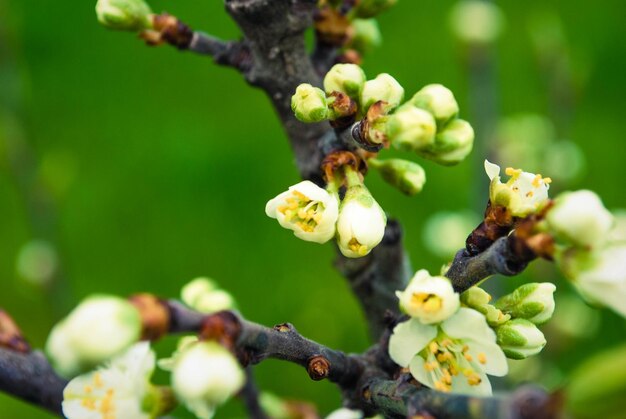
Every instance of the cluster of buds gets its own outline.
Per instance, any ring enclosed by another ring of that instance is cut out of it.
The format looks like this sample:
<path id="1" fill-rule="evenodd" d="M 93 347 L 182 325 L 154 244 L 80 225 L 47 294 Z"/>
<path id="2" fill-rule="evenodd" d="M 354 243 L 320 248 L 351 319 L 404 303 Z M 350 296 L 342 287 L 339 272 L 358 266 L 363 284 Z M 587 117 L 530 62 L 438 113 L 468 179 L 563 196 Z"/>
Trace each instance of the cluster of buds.
<path id="1" fill-rule="evenodd" d="M 266 215 L 277 220 L 281 226 L 294 231 L 294 235 L 302 240 L 323 243 L 335 238 L 341 252 L 347 257 L 356 258 L 365 256 L 383 240 L 386 223 L 386 215 L 365 185 L 360 174 L 349 165 L 345 165 L 339 171 L 341 176 L 335 176 L 329 181 L 325 190 L 309 181 L 300 182 L 271 200 L 266 204 Z M 340 183 L 345 183 L 346 190 L 343 199 L 339 202 L 339 192 Z"/>
<path id="2" fill-rule="evenodd" d="M 459 294 L 455 293 L 449 280 L 441 276 L 431 276 L 425 269 L 417 272 L 405 291 L 397 293 L 402 311 L 411 317 L 408 321 L 402 322 L 395 327 L 389 342 L 389 352 L 392 360 L 402 367 L 409 368 L 411 373 L 420 383 L 440 391 L 466 394 L 485 395 L 491 394 L 491 386 L 486 375 L 502 376 L 506 374 L 508 369 L 504 353 L 496 341 L 496 334 L 489 325 L 484 315 L 478 311 L 467 307 L 461 307 Z"/>
<path id="3" fill-rule="evenodd" d="M 614 217 L 604 206 L 599 197 L 592 191 L 582 190 L 561 194 L 554 201 L 553 207 L 549 208 L 544 222 L 538 227 L 551 235 L 556 241 L 554 255 L 557 265 L 588 302 L 609 307 L 626 317 L 626 238 L 614 233 Z"/>
<path id="4" fill-rule="evenodd" d="M 497 342 L 509 359 L 523 359 L 539 353 L 546 344 L 546 339 L 537 326 L 545 323 L 552 317 L 555 307 L 553 294 L 556 288 L 553 283 L 529 283 L 521 286 L 511 293 L 500 298 L 493 305 L 489 304 L 491 296 L 479 287 L 474 287 L 464 292 L 461 298 L 463 304 L 484 314 L 490 326 L 495 330 L 497 337 Z"/>

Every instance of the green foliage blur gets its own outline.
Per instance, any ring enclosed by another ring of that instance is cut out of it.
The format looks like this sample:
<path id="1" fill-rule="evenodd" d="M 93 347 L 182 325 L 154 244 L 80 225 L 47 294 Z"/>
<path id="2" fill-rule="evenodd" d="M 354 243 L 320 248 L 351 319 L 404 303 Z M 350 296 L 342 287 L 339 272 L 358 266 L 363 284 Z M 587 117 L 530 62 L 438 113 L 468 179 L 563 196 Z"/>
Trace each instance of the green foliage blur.
<path id="1" fill-rule="evenodd" d="M 0 0 L 0 306 L 13 315 L 34 347 L 42 347 L 50 327 L 84 297 L 96 291 L 124 295 L 147 290 L 165 297 L 177 297 L 183 284 L 197 276 L 210 276 L 234 295 L 245 317 L 267 325 L 289 321 L 303 334 L 329 346 L 350 352 L 364 350 L 369 345 L 362 314 L 344 279 L 332 267 L 334 248 L 300 241 L 263 214 L 266 201 L 299 180 L 286 137 L 263 92 L 250 88 L 234 70 L 215 66 L 209 59 L 168 47 L 148 48 L 133 35 L 106 30 L 95 21 L 94 1 Z M 493 48 L 498 117 L 524 112 L 543 114 L 557 123 L 557 134 L 576 143 L 586 155 L 586 173 L 571 187 L 597 190 L 608 208 L 626 208 L 622 174 L 626 158 L 624 118 L 626 51 L 623 1 L 583 2 L 529 0 L 500 2 L 506 18 L 506 29 Z M 363 67 L 370 78 L 381 72 L 391 73 L 411 94 L 427 83 L 441 83 L 452 89 L 461 105 L 461 116 L 473 123 L 481 114 L 481 106 L 471 106 L 470 96 L 476 87 L 469 73 L 469 48 L 454 37 L 447 22 L 454 1 L 403 1 L 379 18 L 384 45 L 366 56 Z M 386 212 L 402 221 L 414 267 L 437 272 L 445 261 L 430 253 L 422 239 L 425 218 L 437 211 L 483 210 L 488 180 L 481 167 L 484 156 L 475 151 L 466 162 L 449 169 L 421 160 L 428 174 L 424 192 L 409 199 L 386 185 L 375 172 L 367 178 L 368 185 Z M 555 374 L 541 382 L 553 387 L 563 383 L 562 377 L 590 354 L 623 341 L 626 322 L 607 310 L 600 311 L 600 327 L 593 333 L 570 341 L 549 335 L 543 359 Z M 537 53 L 531 33 L 532 22 L 544 15 L 556 17 L 565 35 L 564 64 L 572 72 L 573 110 L 564 123 L 550 100 L 551 85 L 565 76 L 549 73 Z M 316 403 L 324 414 L 340 406 L 340 397 L 332 383 L 311 381 L 299 367 L 271 360 L 256 367 L 259 386 L 282 397 L 303 399 Z M 153 1 L 151 7 L 175 14 L 192 27 L 229 40 L 241 36 L 219 1 Z M 35 238 L 50 241 L 58 253 L 62 272 L 54 283 L 42 286 L 26 282 L 15 269 L 20 248 Z M 1 418 L 45 418 L 47 414 L 0 393 Z M 568 294 L 572 290 L 547 263 L 538 262 L 523 277 L 557 282 L 557 293 Z M 245 416 L 236 399 L 217 412 L 220 418 Z M 502 292 L 523 282 L 523 278 L 496 280 Z M 173 338 L 156 345 L 163 356 L 174 346 Z M 478 130 L 477 143 L 489 137 Z M 550 177 L 550 166 L 541 173 Z M 489 150 L 484 144 L 475 150 Z"/>

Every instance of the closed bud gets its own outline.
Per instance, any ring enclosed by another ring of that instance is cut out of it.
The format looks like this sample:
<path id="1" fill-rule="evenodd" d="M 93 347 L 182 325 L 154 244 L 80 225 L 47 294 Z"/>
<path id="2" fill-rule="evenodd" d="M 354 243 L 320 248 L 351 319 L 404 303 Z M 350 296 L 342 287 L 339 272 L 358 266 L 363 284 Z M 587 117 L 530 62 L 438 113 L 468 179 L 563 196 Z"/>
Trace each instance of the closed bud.
<path id="1" fill-rule="evenodd" d="M 594 192 L 586 190 L 560 194 L 555 200 L 555 205 L 548 211 L 546 218 L 548 229 L 561 239 L 577 246 L 585 247 L 601 245 L 605 240 L 613 225 L 613 215 L 605 208 L 600 199 Z"/>
<path id="2" fill-rule="evenodd" d="M 378 24 L 375 19 L 354 19 L 352 22 L 352 34 L 348 46 L 362 53 L 367 52 L 377 47 L 382 43 L 382 39 Z"/>
<path id="3" fill-rule="evenodd" d="M 433 145 L 417 152 L 419 154 L 439 164 L 448 166 L 458 164 L 466 158 L 472 150 L 474 139 L 474 131 L 470 124 L 466 121 L 461 119 L 455 119 L 447 124 L 444 129 L 437 134 Z"/>
<path id="4" fill-rule="evenodd" d="M 366 255 L 383 240 L 384 233 L 387 219 L 385 213 L 366 187 L 362 183 L 357 173 L 347 168 L 346 174 L 348 181 L 348 188 L 339 210 L 339 216 L 337 220 L 337 241 L 339 249 L 344 256 L 351 258 L 358 258 Z"/>
<path id="5" fill-rule="evenodd" d="M 461 294 L 461 302 L 465 305 L 478 311 L 484 315 L 489 325 L 493 327 L 498 326 L 510 320 L 511 316 L 503 313 L 503 312 L 489 303 L 492 297 L 486 291 L 476 286 L 469 289 Z"/>
<path id="6" fill-rule="evenodd" d="M 152 27 L 152 12 L 149 6 L 142 0 L 98 0 L 96 4 L 96 12 L 99 22 L 103 25 L 109 28 L 119 30 L 134 31 L 138 32 Z"/>
<path id="7" fill-rule="evenodd" d="M 320 89 L 305 83 L 298 86 L 295 93 L 292 97 L 291 102 L 291 107 L 297 119 L 307 123 L 319 122 L 327 119 L 329 111 L 325 93 Z"/>
<path id="8" fill-rule="evenodd" d="M 522 318 L 530 321 L 535 324 L 542 324 L 548 321 L 554 313 L 555 305 L 553 294 L 556 289 L 555 285 L 551 283 L 528 283 L 519 287 L 512 293 L 502 297 L 496 302 L 495 306 L 499 309 L 515 318 Z"/>
<path id="9" fill-rule="evenodd" d="M 499 36 L 503 29 L 505 21 L 504 16 L 501 10 L 496 4 L 480 0 L 466 0 L 457 2 L 452 10 L 450 18 L 451 27 L 453 31 L 460 40 L 470 43 L 483 44 L 492 42 Z"/>
<path id="10" fill-rule="evenodd" d="M 365 74 L 361 68 L 355 64 L 335 64 L 326 75 L 323 82 L 325 93 L 330 94 L 335 91 L 336 91 L 346 94 L 355 100 L 359 100 L 366 78 Z"/>
<path id="11" fill-rule="evenodd" d="M 459 109 L 457 102 L 452 92 L 447 88 L 440 84 L 430 84 L 425 86 L 412 97 L 410 101 L 414 106 L 427 110 L 432 114 L 440 127 L 444 126 L 447 122 L 457 116 Z"/>
<path id="12" fill-rule="evenodd" d="M 433 144 L 437 128 L 433 116 L 428 112 L 422 109 L 409 105 L 403 106 L 388 118 L 386 129 L 388 137 L 394 147 L 406 151 L 413 151 L 418 150 Z"/>
<path id="13" fill-rule="evenodd" d="M 234 298 L 227 292 L 218 288 L 214 282 L 207 278 L 196 278 L 187 284 L 182 288 L 181 295 L 182 301 L 190 307 L 199 312 L 208 314 L 223 310 L 233 309 L 235 306 Z"/>
<path id="14" fill-rule="evenodd" d="M 497 343 L 502 349 L 507 357 L 513 359 L 523 359 L 539 353 L 546 344 L 546 340 L 542 332 L 538 329 L 536 325 L 529 321 L 524 319 L 515 319 L 507 322 L 496 329 Z"/>
<path id="15" fill-rule="evenodd" d="M 368 161 L 370 165 L 378 170 L 385 181 L 399 189 L 403 193 L 409 195 L 415 195 L 421 191 L 426 180 L 425 170 L 419 164 L 409 161 L 401 159 L 378 160 L 372 159 Z"/>
<path id="16" fill-rule="evenodd" d="M 397 0 L 359 0 L 354 7 L 353 12 L 357 17 L 362 18 L 370 18 L 375 16 L 386 10 L 396 4 Z"/>
<path id="17" fill-rule="evenodd" d="M 397 291 L 396 294 L 400 301 L 400 307 L 402 311 L 410 316 L 418 319 L 421 323 L 426 324 L 438 323 L 443 321 L 452 316 L 459 308 L 459 294 L 455 292 L 449 280 L 442 276 L 431 276 L 426 270 L 422 269 L 417 272 L 411 280 L 404 292 Z"/>
<path id="18" fill-rule="evenodd" d="M 404 97 L 404 89 L 391 75 L 384 73 L 378 75 L 375 79 L 365 82 L 361 96 L 361 101 L 362 111 L 366 111 L 370 106 L 379 101 L 385 102 L 384 109 L 388 112 L 396 108 L 402 101 Z"/>
<path id="19" fill-rule="evenodd" d="M 221 404 L 234 395 L 242 388 L 245 381 L 245 377 L 241 367 L 233 355 L 225 348 L 214 342 L 199 342 L 190 345 L 177 355 L 174 361 L 172 373 L 172 387 L 178 399 L 182 402 L 198 417 L 211 417 L 215 407 Z"/>
<path id="20" fill-rule="evenodd" d="M 127 349 L 140 338 L 142 323 L 139 312 L 131 303 L 124 299 L 112 296 L 97 295 L 89 297 L 82 302 L 64 319 L 53 328 L 46 344 L 46 352 L 56 371 L 64 377 L 70 377 L 94 367 Z"/>

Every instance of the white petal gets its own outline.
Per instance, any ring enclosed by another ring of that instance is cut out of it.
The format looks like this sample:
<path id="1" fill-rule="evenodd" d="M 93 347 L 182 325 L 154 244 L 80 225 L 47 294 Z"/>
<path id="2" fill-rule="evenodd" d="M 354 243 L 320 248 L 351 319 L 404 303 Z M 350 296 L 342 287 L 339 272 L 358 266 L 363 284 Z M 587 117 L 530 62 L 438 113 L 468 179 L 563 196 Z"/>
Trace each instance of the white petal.
<path id="1" fill-rule="evenodd" d="M 452 391 L 453 393 L 469 395 L 482 396 L 489 396 L 492 394 L 492 390 L 491 385 L 488 378 L 485 374 L 479 374 L 481 379 L 481 383 L 473 386 L 469 384 L 466 377 L 460 374 L 452 377 Z"/>
<path id="2" fill-rule="evenodd" d="M 599 304 L 608 307 L 612 309 L 624 317 L 626 317 L 626 283 L 616 283 L 600 281 L 593 282 L 589 281 L 579 281 L 574 283 L 574 284 L 582 296 L 592 304 Z"/>
<path id="3" fill-rule="evenodd" d="M 444 332 L 451 337 L 466 340 L 468 339 L 480 342 L 495 343 L 495 333 L 488 325 L 485 317 L 477 311 L 469 308 L 460 308 L 452 317 L 444 321 L 441 326 Z"/>
<path id="4" fill-rule="evenodd" d="M 420 356 L 414 356 L 410 362 L 409 367 L 411 373 L 414 378 L 422 384 L 430 388 L 435 388 L 435 382 L 433 373 L 429 372 L 424 368 L 425 360 Z"/>
<path id="5" fill-rule="evenodd" d="M 266 215 L 272 218 L 277 218 L 278 213 L 277 208 L 285 203 L 285 199 L 290 195 L 290 191 L 285 191 L 274 198 L 267 202 L 265 209 Z"/>
<path id="6" fill-rule="evenodd" d="M 485 343 L 467 340 L 466 342 L 469 348 L 469 353 L 472 357 L 474 362 L 481 367 L 485 373 L 496 376 L 505 376 L 508 372 L 508 364 L 503 351 L 496 343 Z M 479 363 L 479 354 L 483 354 L 486 360 L 485 364 Z"/>
<path id="7" fill-rule="evenodd" d="M 433 326 L 422 324 L 418 319 L 411 319 L 407 321 L 399 324 L 395 327 L 389 342 L 389 353 L 392 360 L 402 367 L 407 367 L 411 361 L 411 359 L 431 341 L 437 336 L 437 328 Z"/>
<path id="8" fill-rule="evenodd" d="M 497 165 L 492 163 L 485 159 L 484 163 L 484 167 L 487 174 L 490 180 L 492 180 L 500 174 L 500 166 Z"/>
<path id="9" fill-rule="evenodd" d="M 314 201 L 326 202 L 329 198 L 329 193 L 324 189 L 318 186 L 314 183 L 310 181 L 306 180 L 294 185 L 289 188 L 290 191 L 297 191 L 302 194 L 306 196 L 309 200 Z"/>

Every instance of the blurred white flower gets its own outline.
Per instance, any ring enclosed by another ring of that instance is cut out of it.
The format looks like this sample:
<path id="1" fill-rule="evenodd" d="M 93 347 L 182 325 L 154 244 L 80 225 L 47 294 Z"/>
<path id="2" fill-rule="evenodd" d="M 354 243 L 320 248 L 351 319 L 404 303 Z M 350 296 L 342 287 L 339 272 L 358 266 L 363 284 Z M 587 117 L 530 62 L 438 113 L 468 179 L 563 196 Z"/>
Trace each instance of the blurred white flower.
<path id="1" fill-rule="evenodd" d="M 215 282 L 207 278 L 201 277 L 191 281 L 184 286 L 181 291 L 181 298 L 184 303 L 195 310 L 202 313 L 208 314 L 224 310 L 229 310 L 235 308 L 235 302 L 231 294 L 219 288 Z"/>
<path id="2" fill-rule="evenodd" d="M 504 15 L 499 7 L 493 3 L 481 0 L 461 0 L 453 8 L 450 17 L 451 28 L 458 38 L 463 41 L 470 43 L 478 43 L 480 44 L 494 42 L 503 30 L 505 22 Z"/>
<path id="3" fill-rule="evenodd" d="M 57 271 L 59 263 L 57 253 L 52 244 L 44 240 L 32 240 L 25 244 L 19 251 L 16 264 L 16 269 L 19 275 L 28 282 L 38 285 L 46 285 L 52 280 Z"/>

